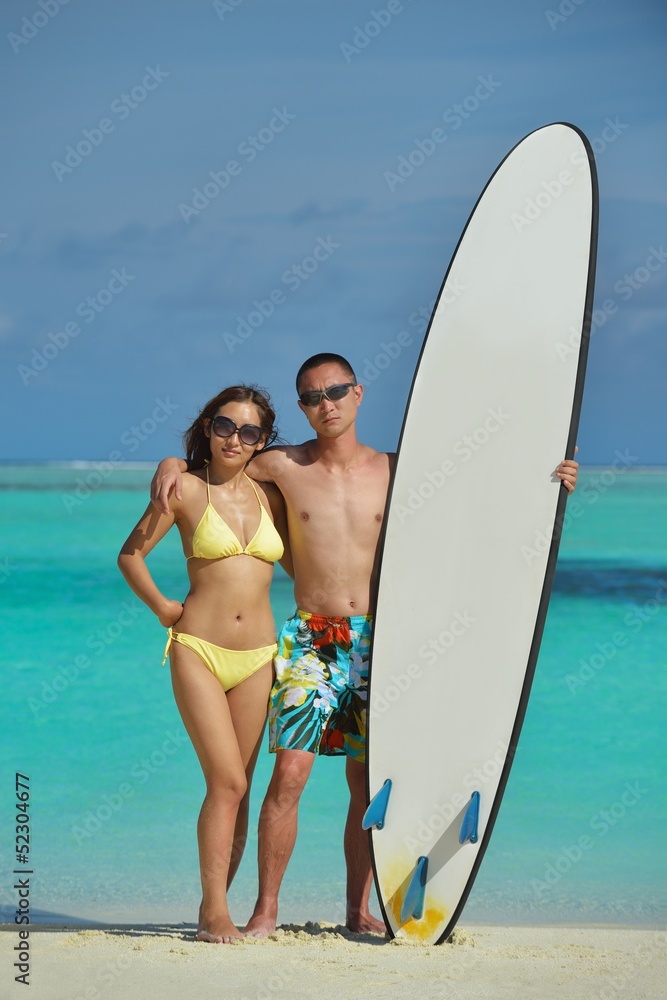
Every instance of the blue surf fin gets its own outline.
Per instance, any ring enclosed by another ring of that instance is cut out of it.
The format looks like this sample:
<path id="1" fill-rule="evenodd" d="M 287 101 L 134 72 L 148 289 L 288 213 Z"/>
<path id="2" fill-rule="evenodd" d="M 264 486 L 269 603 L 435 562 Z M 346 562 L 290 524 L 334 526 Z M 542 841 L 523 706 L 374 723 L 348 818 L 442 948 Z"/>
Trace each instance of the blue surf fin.
<path id="1" fill-rule="evenodd" d="M 402 925 L 411 919 L 421 919 L 424 908 L 425 891 L 428 869 L 428 858 L 420 855 L 403 900 L 400 917 Z"/>
<path id="2" fill-rule="evenodd" d="M 472 794 L 461 824 L 459 835 L 459 841 L 462 846 L 469 842 L 475 844 L 478 839 L 478 828 L 480 797 L 480 793 L 475 790 Z"/>
<path id="3" fill-rule="evenodd" d="M 362 829 L 367 830 L 373 828 L 380 830 L 384 827 L 385 818 L 388 802 L 392 787 L 392 780 L 387 778 L 382 786 L 373 798 L 367 808 L 362 821 Z"/>

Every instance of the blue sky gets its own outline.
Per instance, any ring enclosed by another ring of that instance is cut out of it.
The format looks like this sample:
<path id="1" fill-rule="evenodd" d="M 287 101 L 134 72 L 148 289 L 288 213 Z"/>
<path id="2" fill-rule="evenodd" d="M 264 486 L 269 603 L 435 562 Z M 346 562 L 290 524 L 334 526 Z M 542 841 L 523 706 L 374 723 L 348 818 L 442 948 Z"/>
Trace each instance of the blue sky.
<path id="1" fill-rule="evenodd" d="M 222 386 L 248 380 L 268 387 L 277 405 L 283 438 L 303 440 L 308 428 L 295 403 L 294 374 L 302 359 L 319 350 L 336 350 L 349 357 L 367 386 L 359 436 L 381 450 L 395 447 L 428 313 L 470 210 L 497 163 L 522 136 L 549 121 L 568 120 L 585 130 L 596 150 L 601 194 L 600 236 L 594 333 L 579 438 L 581 462 L 606 464 L 627 449 L 639 464 L 667 464 L 665 441 L 667 278 L 667 149 L 665 120 L 667 12 L 659 0 L 582 0 L 446 3 L 437 0 L 215 0 L 116 1 L 4 0 L 1 17 L 4 175 L 0 249 L 5 280 L 0 298 L 3 428 L 1 459 L 151 460 L 180 451 L 180 434 L 203 403 Z M 401 185 L 387 181 L 403 156 L 440 125 L 448 137 Z M 383 371 L 372 365 L 385 344 L 401 348 Z"/>

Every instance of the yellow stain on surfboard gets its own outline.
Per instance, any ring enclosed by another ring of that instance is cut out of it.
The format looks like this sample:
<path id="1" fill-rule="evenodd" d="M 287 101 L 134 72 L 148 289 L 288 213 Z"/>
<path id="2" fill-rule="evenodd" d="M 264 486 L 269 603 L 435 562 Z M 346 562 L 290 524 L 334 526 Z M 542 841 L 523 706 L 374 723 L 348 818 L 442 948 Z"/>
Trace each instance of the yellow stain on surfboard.
<path id="1" fill-rule="evenodd" d="M 419 919 L 412 918 L 401 924 L 401 908 L 415 864 L 406 857 L 403 862 L 395 861 L 390 870 L 382 880 L 383 896 L 394 920 L 394 924 L 399 930 L 401 934 L 413 940 L 432 940 L 439 928 L 443 929 L 451 913 L 450 909 L 430 897 L 427 883 L 423 916 Z"/>

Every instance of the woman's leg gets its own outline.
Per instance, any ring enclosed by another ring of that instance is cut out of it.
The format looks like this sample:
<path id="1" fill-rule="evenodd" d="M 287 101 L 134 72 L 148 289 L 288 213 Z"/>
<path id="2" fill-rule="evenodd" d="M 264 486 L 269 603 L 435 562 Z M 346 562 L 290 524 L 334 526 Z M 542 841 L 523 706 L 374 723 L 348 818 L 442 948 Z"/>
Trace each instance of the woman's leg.
<path id="1" fill-rule="evenodd" d="M 272 661 L 269 662 L 236 687 L 227 692 L 227 699 L 246 776 L 247 790 L 239 806 L 234 834 L 234 841 L 227 882 L 228 889 L 239 866 L 247 840 L 249 799 L 253 773 L 260 748 L 267 715 L 269 695 L 273 681 Z"/>
<path id="2" fill-rule="evenodd" d="M 206 782 L 206 794 L 199 816 L 197 830 L 198 837 L 202 890 L 198 935 L 203 940 L 227 942 L 240 936 L 230 917 L 227 904 L 226 888 L 238 809 L 247 791 L 245 768 L 227 698 L 219 682 L 194 652 L 175 643 L 171 652 L 171 675 L 176 703 L 201 765 Z"/>

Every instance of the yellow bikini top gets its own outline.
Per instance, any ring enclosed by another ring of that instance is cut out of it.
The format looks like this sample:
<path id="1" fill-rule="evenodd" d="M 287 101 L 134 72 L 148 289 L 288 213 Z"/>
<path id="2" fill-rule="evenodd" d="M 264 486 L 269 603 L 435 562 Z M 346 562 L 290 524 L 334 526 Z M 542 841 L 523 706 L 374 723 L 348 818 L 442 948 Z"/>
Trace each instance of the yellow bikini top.
<path id="1" fill-rule="evenodd" d="M 211 503 L 210 494 L 209 471 L 207 466 L 206 473 L 208 504 L 194 532 L 192 540 L 192 555 L 187 558 L 219 559 L 242 554 L 246 554 L 271 563 L 278 561 L 284 553 L 284 547 L 278 532 L 263 506 L 254 483 L 246 476 L 254 491 L 260 507 L 260 520 L 257 530 L 244 550 L 237 537 Z"/>

